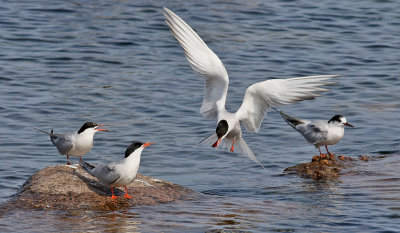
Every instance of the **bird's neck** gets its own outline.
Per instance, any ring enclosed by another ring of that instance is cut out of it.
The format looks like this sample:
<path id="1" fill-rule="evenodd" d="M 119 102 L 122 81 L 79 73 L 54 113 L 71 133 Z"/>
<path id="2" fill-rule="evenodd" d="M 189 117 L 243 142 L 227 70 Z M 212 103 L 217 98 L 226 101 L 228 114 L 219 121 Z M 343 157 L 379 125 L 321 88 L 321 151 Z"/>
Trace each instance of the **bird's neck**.
<path id="1" fill-rule="evenodd" d="M 133 166 L 137 165 L 137 167 L 140 163 L 141 155 L 143 148 L 139 148 L 136 150 L 130 155 L 126 158 L 126 163 L 127 163 Z"/>
<path id="2" fill-rule="evenodd" d="M 87 142 L 91 142 L 93 141 L 94 133 L 92 132 L 83 132 L 79 134 L 77 132 L 75 136 L 76 140 Z"/>

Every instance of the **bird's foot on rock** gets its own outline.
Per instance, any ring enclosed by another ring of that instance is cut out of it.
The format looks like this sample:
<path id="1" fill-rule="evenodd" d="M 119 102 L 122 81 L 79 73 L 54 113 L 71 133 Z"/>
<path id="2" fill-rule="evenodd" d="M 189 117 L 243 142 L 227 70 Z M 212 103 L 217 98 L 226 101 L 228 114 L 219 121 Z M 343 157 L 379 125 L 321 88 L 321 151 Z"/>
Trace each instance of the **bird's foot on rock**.
<path id="1" fill-rule="evenodd" d="M 130 195 L 126 194 L 123 196 L 128 199 L 132 199 L 132 197 Z"/>
<path id="2" fill-rule="evenodd" d="M 117 199 L 117 196 L 113 195 L 112 195 L 111 199 L 113 200 Z"/>

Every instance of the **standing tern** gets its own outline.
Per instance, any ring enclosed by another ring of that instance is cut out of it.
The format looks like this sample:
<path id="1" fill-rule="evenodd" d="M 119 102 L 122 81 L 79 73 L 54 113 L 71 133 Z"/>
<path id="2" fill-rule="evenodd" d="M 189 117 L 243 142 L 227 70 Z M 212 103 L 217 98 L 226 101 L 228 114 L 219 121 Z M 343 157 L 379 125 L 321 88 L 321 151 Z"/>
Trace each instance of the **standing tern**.
<path id="1" fill-rule="evenodd" d="M 133 182 L 137 175 L 139 167 L 140 162 L 141 154 L 144 148 L 154 143 L 149 142 L 144 143 L 138 142 L 134 142 L 125 150 L 125 158 L 121 160 L 107 164 L 109 165 L 100 164 L 96 166 L 90 164 L 84 161 L 80 163 L 81 166 L 86 172 L 95 177 L 102 183 L 106 185 L 111 187 L 112 194 L 111 199 L 115 199 L 118 198 L 114 195 L 113 190 L 114 187 L 125 186 L 125 193 L 124 197 L 128 199 L 133 198 L 128 194 L 127 185 Z"/>
<path id="2" fill-rule="evenodd" d="M 262 121 L 269 109 L 274 106 L 281 106 L 304 100 L 309 100 L 322 95 L 318 94 L 329 90 L 322 87 L 337 83 L 330 81 L 338 75 L 327 75 L 303 77 L 284 79 L 276 79 L 268 80 L 256 83 L 248 87 L 245 93 L 242 105 L 236 113 L 230 113 L 225 108 L 225 104 L 228 88 L 229 80 L 227 72 L 223 64 L 216 54 L 211 50 L 190 26 L 171 10 L 164 8 L 164 15 L 166 18 L 166 22 L 177 40 L 184 50 L 187 59 L 191 67 L 198 75 L 204 79 L 204 97 L 200 111 L 206 118 L 217 119 L 217 123 L 216 132 L 203 140 L 201 144 L 212 144 L 212 148 L 220 146 L 239 153 L 244 154 L 257 163 L 262 165 L 242 138 L 242 133 L 240 123 L 243 123 L 246 129 L 251 132 L 258 132 Z"/>
<path id="3" fill-rule="evenodd" d="M 93 138 L 95 133 L 99 131 L 108 131 L 110 130 L 98 128 L 104 126 L 104 124 L 100 125 L 96 123 L 92 122 L 85 122 L 82 126 L 78 131 L 72 133 L 64 134 L 54 134 L 52 128 L 51 132 L 47 132 L 43 130 L 35 128 L 34 129 L 38 130 L 46 134 L 50 135 L 50 138 L 53 144 L 58 150 L 60 154 L 67 156 L 67 165 L 70 165 L 69 156 L 73 156 L 80 157 L 80 161 L 82 160 L 82 156 L 89 152 L 93 146 Z"/>
<path id="4" fill-rule="evenodd" d="M 317 120 L 313 122 L 306 120 L 301 119 L 290 116 L 274 108 L 278 112 L 280 113 L 282 117 L 287 123 L 301 134 L 309 143 L 314 145 L 319 150 L 320 156 L 325 156 L 321 153 L 320 146 L 325 146 L 328 155 L 332 156 L 333 154 L 330 153 L 327 146 L 336 144 L 343 138 L 344 134 L 344 126 L 355 127 L 346 121 L 346 117 L 340 115 L 336 115 L 328 121 L 322 120 Z"/>

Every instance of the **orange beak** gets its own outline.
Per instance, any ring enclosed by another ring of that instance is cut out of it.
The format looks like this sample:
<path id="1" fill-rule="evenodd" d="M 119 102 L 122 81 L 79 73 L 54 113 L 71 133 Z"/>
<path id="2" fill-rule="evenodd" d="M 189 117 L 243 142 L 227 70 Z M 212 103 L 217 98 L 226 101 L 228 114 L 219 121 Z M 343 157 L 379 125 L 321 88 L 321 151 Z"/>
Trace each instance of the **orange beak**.
<path id="1" fill-rule="evenodd" d="M 143 144 L 143 148 L 148 146 L 154 144 L 153 142 L 147 142 Z"/>
<path id="2" fill-rule="evenodd" d="M 98 126 L 95 130 L 100 131 L 109 131 L 111 130 L 103 129 L 99 128 L 106 125 L 104 124 L 102 124 Z"/>

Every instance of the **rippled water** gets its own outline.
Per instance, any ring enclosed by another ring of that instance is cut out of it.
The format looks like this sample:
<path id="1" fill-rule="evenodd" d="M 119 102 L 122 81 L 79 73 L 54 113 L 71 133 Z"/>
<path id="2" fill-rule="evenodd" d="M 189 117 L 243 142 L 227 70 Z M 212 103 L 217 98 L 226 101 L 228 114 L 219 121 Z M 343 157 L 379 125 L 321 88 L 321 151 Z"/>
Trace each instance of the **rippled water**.
<path id="1" fill-rule="evenodd" d="M 400 87 L 400 9 L 397 1 L 244 1 L 37 1 L 3 1 L 0 7 L 0 161 L 0 200 L 4 202 L 10 198 L 30 175 L 47 166 L 65 163 L 65 158 L 59 155 L 46 136 L 30 128 L 54 129 L 58 132 L 73 131 L 86 121 L 108 123 L 112 133 L 96 133 L 95 148 L 84 157 L 89 162 L 107 162 L 121 158 L 126 147 L 133 140 L 157 142 L 143 153 L 140 172 L 183 185 L 204 194 L 201 199 L 152 207 L 139 207 L 115 213 L 104 212 L 16 211 L 1 217 L 0 224 L 2 231 L 76 231 L 201 232 L 214 229 L 234 229 L 243 231 L 314 232 L 394 232 L 399 230 L 400 206 L 399 111 Z M 358 128 L 347 129 L 344 140 L 330 149 L 334 152 L 351 156 L 365 154 L 376 158 L 350 169 L 336 182 L 321 183 L 283 174 L 284 168 L 309 160 L 318 151 L 285 124 L 277 113 L 271 112 L 264 121 L 258 134 L 244 133 L 244 138 L 266 168 L 266 172 L 243 156 L 200 147 L 196 144 L 204 137 L 215 130 L 215 122 L 204 119 L 199 112 L 204 86 L 188 65 L 181 49 L 169 31 L 162 15 L 162 6 L 169 7 L 189 23 L 219 56 L 226 66 L 231 79 L 226 108 L 234 112 L 239 107 L 246 87 L 254 83 L 270 78 L 283 78 L 322 74 L 340 74 L 339 82 L 325 97 L 284 107 L 287 113 L 306 119 L 328 119 L 337 114 L 342 114 Z"/>

